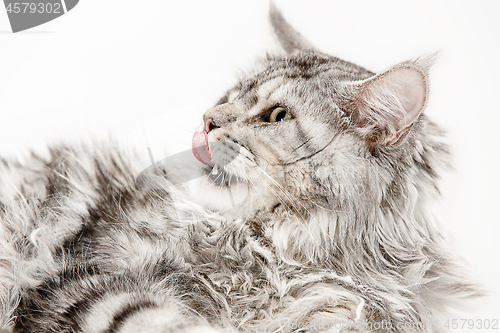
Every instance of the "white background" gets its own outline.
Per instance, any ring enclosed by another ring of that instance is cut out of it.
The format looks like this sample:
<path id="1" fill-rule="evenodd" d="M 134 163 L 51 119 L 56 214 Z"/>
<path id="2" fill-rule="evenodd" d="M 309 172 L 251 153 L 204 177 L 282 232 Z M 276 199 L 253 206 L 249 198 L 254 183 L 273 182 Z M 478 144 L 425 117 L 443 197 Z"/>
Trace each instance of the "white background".
<path id="1" fill-rule="evenodd" d="M 168 146 L 171 153 L 189 148 L 189 141 L 193 131 L 200 123 L 202 114 L 234 83 L 240 70 L 250 68 L 255 58 L 272 48 L 273 41 L 267 21 L 267 1 L 134 1 L 114 0 L 98 1 L 82 0 L 71 12 L 53 21 L 22 33 L 12 34 L 6 12 L 0 9 L 0 155 L 21 159 L 31 148 L 42 153 L 49 142 L 106 137 L 111 130 L 122 136 L 142 135 L 151 147 Z M 373 70 L 380 71 L 403 60 L 440 51 L 440 58 L 432 70 L 430 98 L 426 112 L 446 129 L 454 155 L 454 171 L 445 177 L 442 190 L 444 198 L 436 204 L 436 213 L 454 240 L 456 248 L 478 279 L 496 294 L 475 306 L 477 311 L 456 318 L 500 319 L 499 283 L 500 279 L 499 241 L 500 171 L 498 160 L 500 141 L 498 132 L 500 113 L 498 103 L 500 68 L 500 1 L 461 1 L 427 0 L 418 1 L 276 1 L 286 18 L 314 44 L 320 49 Z M 153 128 L 161 136 L 152 135 Z"/>

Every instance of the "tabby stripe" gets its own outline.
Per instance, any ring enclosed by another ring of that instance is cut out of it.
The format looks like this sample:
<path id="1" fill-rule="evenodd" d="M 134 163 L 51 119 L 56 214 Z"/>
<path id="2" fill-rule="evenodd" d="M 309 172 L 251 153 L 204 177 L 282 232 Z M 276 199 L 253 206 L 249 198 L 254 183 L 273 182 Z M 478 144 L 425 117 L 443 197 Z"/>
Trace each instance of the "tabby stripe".
<path id="1" fill-rule="evenodd" d="M 312 137 L 309 137 L 303 129 L 301 124 L 300 122 L 296 122 L 296 126 L 297 136 L 299 137 L 299 141 L 300 141 L 304 142 L 297 147 L 293 149 L 293 152 L 295 152 L 299 149 L 304 146 L 306 146 L 305 149 L 312 152 L 313 150 L 314 152 L 314 148 L 309 146 L 308 144 L 312 139 Z"/>
<path id="2" fill-rule="evenodd" d="M 82 327 L 80 321 L 79 323 L 79 318 L 83 318 L 90 310 L 92 304 L 101 299 L 103 295 L 101 294 L 96 294 L 94 298 L 85 298 L 77 302 L 64 311 L 65 312 L 60 315 L 67 320 L 67 322 L 71 327 L 74 332 L 83 332 Z"/>
<path id="3" fill-rule="evenodd" d="M 128 318 L 139 312 L 144 309 L 153 308 L 157 305 L 148 300 L 144 300 L 134 304 L 129 304 L 123 308 L 120 312 L 115 315 L 112 321 L 110 327 L 103 333 L 117 333 L 120 328 L 125 322 Z"/>

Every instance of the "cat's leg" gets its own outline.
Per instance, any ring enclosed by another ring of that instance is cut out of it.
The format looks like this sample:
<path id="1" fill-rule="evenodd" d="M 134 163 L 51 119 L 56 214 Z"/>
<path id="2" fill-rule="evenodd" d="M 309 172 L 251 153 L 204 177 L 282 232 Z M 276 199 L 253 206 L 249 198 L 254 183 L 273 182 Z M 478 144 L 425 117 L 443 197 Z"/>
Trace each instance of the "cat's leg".
<path id="1" fill-rule="evenodd" d="M 15 315 L 15 333 L 70 332 L 94 333 L 103 332 L 127 333 L 148 332 L 216 332 L 220 330 L 214 325 L 224 325 L 222 318 L 227 317 L 226 309 L 215 301 L 209 291 L 205 289 L 189 274 L 163 267 L 168 274 L 153 276 L 149 274 L 124 274 L 120 275 L 97 273 L 98 268 L 80 266 L 61 272 L 58 276 L 48 280 L 38 287 L 28 290 L 23 294 Z"/>
<path id="2" fill-rule="evenodd" d="M 135 314 L 130 316 L 122 321 L 119 325 L 121 327 L 115 329 L 113 332 L 120 333 L 161 333 L 165 332 L 180 333 L 217 333 L 228 332 L 230 331 L 220 329 L 198 320 L 198 321 L 188 317 L 184 317 L 178 310 L 170 305 L 170 306 L 147 310 L 147 309 L 142 310 Z M 90 330 L 88 332 L 96 332 L 98 331 Z"/>

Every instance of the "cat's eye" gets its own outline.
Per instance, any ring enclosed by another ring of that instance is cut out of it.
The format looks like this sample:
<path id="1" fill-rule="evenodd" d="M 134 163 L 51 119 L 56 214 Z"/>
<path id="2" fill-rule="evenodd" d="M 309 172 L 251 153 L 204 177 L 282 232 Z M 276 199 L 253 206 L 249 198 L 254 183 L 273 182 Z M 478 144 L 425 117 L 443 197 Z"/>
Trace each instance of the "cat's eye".
<path id="1" fill-rule="evenodd" d="M 273 123 L 274 122 L 278 122 L 287 120 L 291 119 L 291 116 L 287 109 L 283 107 L 279 106 L 276 106 L 271 113 L 269 118 L 269 122 Z"/>

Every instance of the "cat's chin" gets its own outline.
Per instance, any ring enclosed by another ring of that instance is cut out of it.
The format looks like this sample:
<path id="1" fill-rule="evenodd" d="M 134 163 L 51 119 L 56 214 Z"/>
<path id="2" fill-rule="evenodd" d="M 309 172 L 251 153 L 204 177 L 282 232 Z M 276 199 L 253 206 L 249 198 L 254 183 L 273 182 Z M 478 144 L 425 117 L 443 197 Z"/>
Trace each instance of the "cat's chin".
<path id="1" fill-rule="evenodd" d="M 229 180 L 221 179 L 210 174 L 193 180 L 188 183 L 188 192 L 190 199 L 207 209 L 212 211 L 216 211 L 220 213 L 231 213 L 232 216 L 237 212 L 244 214 L 249 214 L 248 209 L 252 206 L 250 198 L 250 190 L 246 182 L 233 179 Z"/>

